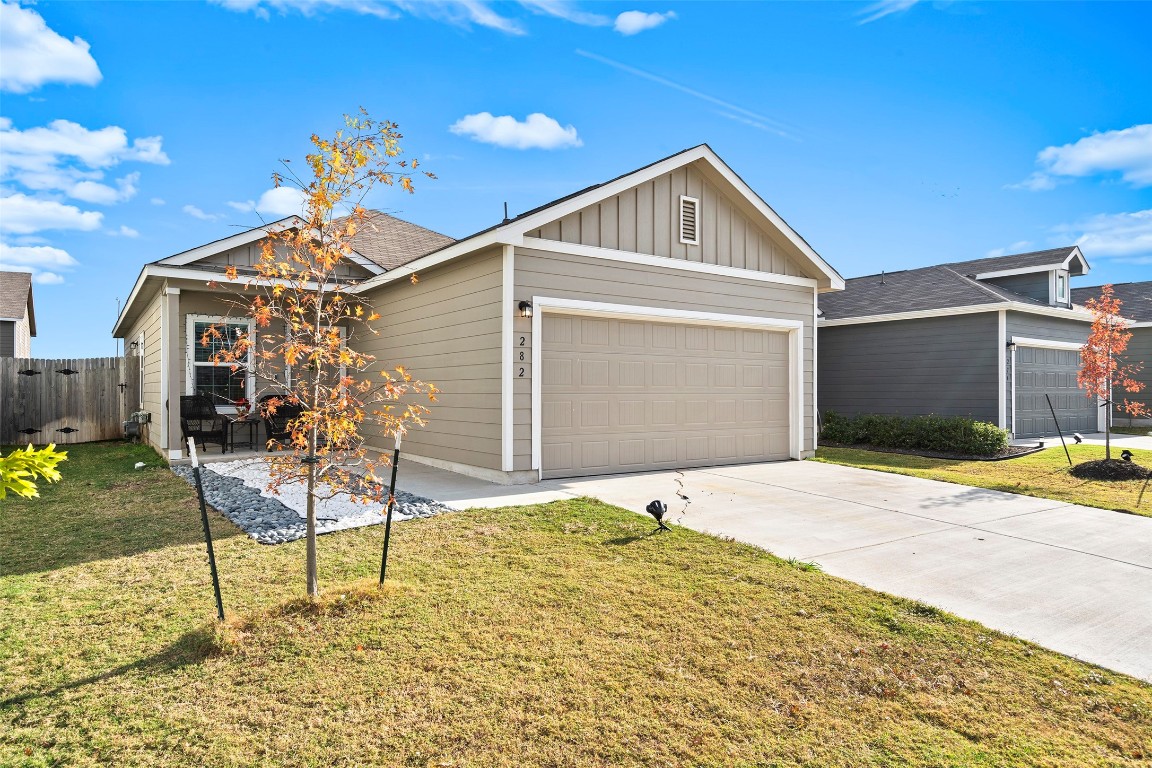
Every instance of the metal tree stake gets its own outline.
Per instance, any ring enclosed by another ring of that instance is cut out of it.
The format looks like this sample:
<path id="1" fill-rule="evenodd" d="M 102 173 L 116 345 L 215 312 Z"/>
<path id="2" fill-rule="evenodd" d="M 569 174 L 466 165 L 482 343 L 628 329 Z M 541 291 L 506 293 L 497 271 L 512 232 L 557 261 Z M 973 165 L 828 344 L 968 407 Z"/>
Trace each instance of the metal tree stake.
<path id="1" fill-rule="evenodd" d="M 188 442 L 190 456 L 192 461 L 194 477 L 199 499 L 200 509 L 212 580 L 217 610 L 218 620 L 223 622 L 225 617 L 220 586 L 215 558 L 200 469 L 194 439 L 189 437 Z"/>
<path id="2" fill-rule="evenodd" d="M 386 510 L 386 521 L 380 572 L 379 583 L 383 584 L 385 579 L 390 539 L 390 532 L 395 495 L 398 462 L 400 453 L 401 435 L 398 433 L 394 435 L 395 445 L 392 463 L 391 479 Z"/>

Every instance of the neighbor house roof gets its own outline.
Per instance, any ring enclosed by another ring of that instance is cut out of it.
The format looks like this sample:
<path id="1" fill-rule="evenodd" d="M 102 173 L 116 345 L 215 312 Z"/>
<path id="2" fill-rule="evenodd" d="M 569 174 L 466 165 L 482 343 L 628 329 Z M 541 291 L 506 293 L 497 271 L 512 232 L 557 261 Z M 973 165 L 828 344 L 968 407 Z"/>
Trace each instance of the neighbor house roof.
<path id="1" fill-rule="evenodd" d="M 31 274 L 27 272 L 0 271 L 0 320 L 17 321 L 22 320 L 27 312 L 30 335 L 36 337 L 36 326 L 35 322 Z"/>
<path id="2" fill-rule="evenodd" d="M 1152 281 L 1113 284 L 1114 296 L 1122 302 L 1120 312 L 1122 316 L 1138 323 L 1145 323 L 1152 322 Z M 1102 286 L 1076 288 L 1072 290 L 1073 301 L 1078 304 L 1084 304 L 1088 299 L 1099 297 Z"/>
<path id="3" fill-rule="evenodd" d="M 848 279 L 844 291 L 821 295 L 819 303 L 824 319 L 831 321 L 853 318 L 969 307 L 1011 304 L 1026 308 L 1049 308 L 1048 304 L 1014 292 L 989 282 L 975 279 L 974 275 L 1058 264 L 1079 253 L 1076 247 L 960 262 Z"/>

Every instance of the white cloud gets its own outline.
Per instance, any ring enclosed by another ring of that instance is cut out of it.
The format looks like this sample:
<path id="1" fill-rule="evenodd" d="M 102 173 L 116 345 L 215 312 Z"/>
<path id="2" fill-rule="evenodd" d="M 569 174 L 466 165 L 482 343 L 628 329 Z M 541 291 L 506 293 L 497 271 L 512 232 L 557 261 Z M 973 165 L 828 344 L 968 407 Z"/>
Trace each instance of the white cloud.
<path id="1" fill-rule="evenodd" d="M 118 230 L 113 230 L 106 232 L 110 236 L 117 236 L 131 238 L 135 238 L 139 236 L 139 231 L 125 225 L 121 225 Z"/>
<path id="2" fill-rule="evenodd" d="M 7 265 L 16 265 L 34 268 L 64 269 L 74 267 L 78 264 L 74 258 L 64 250 L 48 246 L 15 246 L 0 242 L 0 261 Z"/>
<path id="3" fill-rule="evenodd" d="M 906 11 L 917 4 L 918 0 L 881 0 L 870 5 L 858 12 L 857 16 L 864 16 L 857 23 L 861 25 L 873 22 L 889 15 Z"/>
<path id="4" fill-rule="evenodd" d="M 5 176 L 14 175 L 20 172 L 46 172 L 57 168 L 66 161 L 75 161 L 91 169 L 109 168 L 122 162 L 129 161 L 168 165 L 171 161 L 162 149 L 162 136 L 139 138 L 129 143 L 126 131 L 119 126 L 110 126 L 94 131 L 67 120 L 56 120 L 43 127 L 37 127 L 22 131 L 13 128 L 11 119 L 0 117 L 0 172 Z"/>
<path id="5" fill-rule="evenodd" d="M 58 284 L 64 282 L 64 278 L 58 273 L 77 266 L 77 262 L 65 250 L 47 246 L 16 246 L 0 242 L 0 270 L 28 272 L 32 273 L 34 282 L 41 284 Z"/>
<path id="6" fill-rule="evenodd" d="M 488 112 L 464 116 L 449 128 L 452 133 L 465 136 L 481 142 L 509 148 L 522 149 L 540 148 L 551 149 L 583 146 L 573 125 L 563 127 L 554 119 L 542 113 L 532 113 L 522 122 L 509 115 L 497 117 Z"/>
<path id="7" fill-rule="evenodd" d="M 238 211 L 247 213 L 255 211 L 280 218 L 292 215 L 301 215 L 305 197 L 302 191 L 296 188 L 283 186 L 266 190 L 256 202 L 251 200 L 242 202 L 230 201 L 226 204 Z"/>
<path id="8" fill-rule="evenodd" d="M 164 206 L 167 202 L 163 199 L 158 197 L 154 197 L 150 199 L 150 203 L 155 206 Z"/>
<path id="9" fill-rule="evenodd" d="M 136 185 L 140 178 L 140 173 L 133 173 L 116 180 L 116 189 L 106 184 L 90 181 L 82 181 L 65 191 L 70 197 L 87 202 L 107 205 L 125 201 L 132 198 L 138 192 Z"/>
<path id="10" fill-rule="evenodd" d="M 213 221 L 219 218 L 219 216 L 215 214 L 209 214 L 196 206 L 189 204 L 182 207 L 182 211 L 186 214 L 194 218 L 206 221 Z"/>
<path id="11" fill-rule="evenodd" d="M 574 3 L 563 0 L 521 0 L 521 4 L 535 13 L 554 17 L 585 26 L 601 27 L 612 25 L 612 18 L 603 15 L 580 10 Z"/>
<path id="12" fill-rule="evenodd" d="M 1013 187 L 1034 190 L 1046 190 L 1055 187 L 1057 177 L 1084 177 L 1115 173 L 1119 173 L 1125 182 L 1138 188 L 1152 185 L 1152 124 L 1139 124 L 1126 129 L 1095 133 L 1070 144 L 1047 147 L 1037 154 L 1036 163 L 1041 169 Z"/>
<path id="13" fill-rule="evenodd" d="M 1013 254 L 1027 253 L 1034 245 L 1031 241 L 1025 241 L 1021 240 L 1003 248 L 999 248 L 988 251 L 984 256 L 988 258 L 993 258 Z"/>
<path id="14" fill-rule="evenodd" d="M 627 11 L 619 14 L 615 20 L 614 29 L 621 34 L 628 36 L 634 35 L 640 32 L 657 27 L 668 21 L 676 18 L 675 12 L 671 11 L 664 13 L 647 13 L 640 11 Z"/>
<path id="15" fill-rule="evenodd" d="M 1074 244 L 1080 246 L 1089 260 L 1095 257 L 1116 258 L 1130 261 L 1137 257 L 1144 258 L 1152 255 L 1152 209 L 1114 214 L 1099 214 L 1082 221 L 1058 226 L 1053 231 L 1066 238 L 1073 238 Z M 1146 263 L 1142 260 L 1135 263 Z"/>
<path id="16" fill-rule="evenodd" d="M 20 193 L 15 193 L 0 199 L 0 231 L 16 234 L 30 234 L 47 229 L 74 229 L 86 231 L 98 229 L 101 225 L 103 214 L 99 212 L 82 211 L 74 206 L 66 205 L 55 201 L 32 198 Z"/>
<path id="17" fill-rule="evenodd" d="M 36 272 L 33 277 L 33 281 L 38 284 L 46 285 L 55 284 L 60 284 L 65 282 L 64 276 L 51 272 Z"/>
<path id="18" fill-rule="evenodd" d="M 77 36 L 71 42 L 48 27 L 42 17 L 32 9 L 23 7 L 14 2 L 1 2 L 0 7 L 0 48 L 4 53 L 4 65 L 0 72 L 0 90 L 16 93 L 26 93 L 48 82 L 73 83 L 87 85 L 96 85 L 102 78 L 98 65 L 89 52 L 89 44 Z"/>
<path id="19" fill-rule="evenodd" d="M 518 21 L 495 12 L 485 0 L 209 0 L 227 9 L 239 12 L 251 12 L 262 18 L 270 18 L 270 9 L 284 14 L 294 11 L 306 16 L 332 11 L 344 11 L 388 20 L 400 18 L 403 14 L 447 23 L 466 28 L 475 25 L 517 35 L 525 34 L 525 30 Z"/>

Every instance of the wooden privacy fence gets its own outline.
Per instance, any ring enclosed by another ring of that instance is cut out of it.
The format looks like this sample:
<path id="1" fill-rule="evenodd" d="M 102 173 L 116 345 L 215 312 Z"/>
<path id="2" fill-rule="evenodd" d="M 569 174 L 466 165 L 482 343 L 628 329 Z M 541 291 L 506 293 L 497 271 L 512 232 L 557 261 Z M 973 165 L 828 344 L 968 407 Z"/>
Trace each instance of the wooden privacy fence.
<path id="1" fill-rule="evenodd" d="M 122 423 L 138 407 L 140 357 L 130 355 L 120 358 L 53 359 L 0 358 L 0 444 L 12 445 L 71 444 L 120 438 L 124 435 Z"/>

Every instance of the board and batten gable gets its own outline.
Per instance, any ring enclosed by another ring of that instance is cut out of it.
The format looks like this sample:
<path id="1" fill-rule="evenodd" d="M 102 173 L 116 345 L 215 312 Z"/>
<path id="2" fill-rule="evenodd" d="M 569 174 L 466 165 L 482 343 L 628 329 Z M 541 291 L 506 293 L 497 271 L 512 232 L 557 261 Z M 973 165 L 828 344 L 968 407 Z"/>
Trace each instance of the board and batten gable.
<path id="1" fill-rule="evenodd" d="M 440 391 L 424 426 L 413 428 L 402 440 L 405 453 L 443 463 L 500 471 L 502 455 L 501 440 L 502 252 L 498 247 L 460 258 L 419 273 L 416 285 L 403 278 L 366 291 L 363 298 L 383 317 L 374 324 L 380 335 L 356 331 L 351 342 L 357 350 L 377 357 L 373 372 L 402 365 L 416 378 L 435 385 Z M 368 424 L 362 428 L 370 446 L 385 453 L 391 451 L 393 438 Z M 427 398 L 417 397 L 414 401 L 427 404 Z"/>
<path id="2" fill-rule="evenodd" d="M 721 178 L 710 176 L 711 168 L 698 162 L 679 168 L 525 233 L 527 237 L 703 263 L 793 276 L 810 277 L 788 253 L 782 237 L 757 224 L 749 204 Z M 699 246 L 681 243 L 679 215 L 681 195 L 698 200 L 697 219 Z"/>
<path id="3" fill-rule="evenodd" d="M 653 265 L 602 259 L 517 247 L 514 256 L 514 295 L 516 299 L 530 299 L 534 296 L 638 307 L 778 319 L 802 324 L 803 376 L 803 452 L 808 456 L 813 449 L 813 322 L 815 291 L 813 287 L 767 282 L 727 275 L 703 274 Z M 532 399 L 531 378 L 541 373 L 528 369 L 524 377 L 513 375 L 513 466 L 515 471 L 532 470 Z M 531 332 L 531 322 L 517 317 L 514 324 L 514 339 Z M 514 360 L 514 369 L 517 374 L 522 363 Z M 541 340 L 529 338 L 528 345 L 538 344 Z"/>
<path id="4" fill-rule="evenodd" d="M 967 416 L 996 424 L 999 420 L 998 387 L 998 312 L 986 312 L 963 315 L 826 327 L 819 328 L 819 409 L 849 416 L 863 414 Z"/>
<path id="5" fill-rule="evenodd" d="M 240 268 L 254 266 L 260 262 L 263 246 L 263 240 L 238 246 L 197 260 L 192 266 L 198 269 L 206 269 L 223 272 L 226 267 L 233 266 Z M 338 264 L 335 270 L 336 277 L 341 280 L 359 280 L 372 276 L 370 272 L 362 266 L 346 258 Z M 285 244 L 277 242 L 274 246 L 279 261 L 289 262 L 291 258 Z"/>

